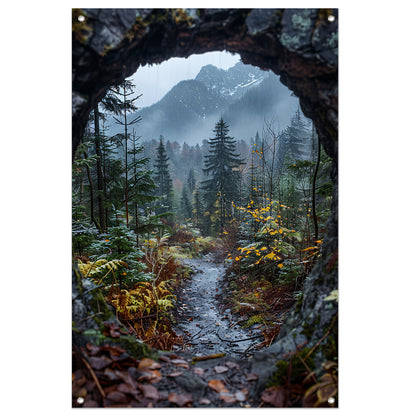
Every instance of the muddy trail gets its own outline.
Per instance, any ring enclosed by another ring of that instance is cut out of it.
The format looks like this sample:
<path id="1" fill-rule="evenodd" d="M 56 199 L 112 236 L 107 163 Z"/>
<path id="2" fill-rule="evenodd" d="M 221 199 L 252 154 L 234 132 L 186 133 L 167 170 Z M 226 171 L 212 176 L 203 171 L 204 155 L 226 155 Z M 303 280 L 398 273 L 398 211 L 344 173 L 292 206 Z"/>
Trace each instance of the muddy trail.
<path id="1" fill-rule="evenodd" d="M 227 294 L 222 291 L 220 284 L 226 270 L 225 264 L 215 263 L 209 255 L 201 259 L 187 259 L 182 261 L 196 271 L 186 286 L 180 289 L 177 295 L 176 313 L 178 322 L 174 328 L 176 333 L 184 337 L 184 346 L 179 349 L 188 351 L 197 357 L 220 353 L 225 353 L 229 357 L 247 357 L 255 346 L 263 337 L 261 331 L 253 329 L 249 330 L 241 327 L 236 319 L 232 316 L 231 311 L 224 306 Z"/>
<path id="2" fill-rule="evenodd" d="M 153 358 L 134 359 L 121 347 L 108 345 L 96 346 L 89 343 L 85 346 L 73 350 L 74 359 L 89 364 L 81 367 L 73 374 L 73 407 L 144 407 L 148 408 L 175 407 L 221 408 L 226 407 L 249 408 L 286 406 L 287 395 L 278 390 L 264 389 L 272 371 L 278 351 L 268 350 L 267 354 L 260 352 L 254 353 L 252 347 L 260 342 L 262 337 L 260 331 L 241 328 L 229 310 L 225 309 L 224 302 L 230 294 L 221 292 L 221 282 L 225 273 L 225 265 L 215 263 L 207 256 L 202 259 L 188 259 L 183 261 L 197 272 L 177 292 L 176 316 L 177 322 L 173 329 L 179 334 L 183 335 L 184 345 L 178 346 L 176 351 L 158 351 Z M 123 330 L 113 323 L 113 329 Z"/>

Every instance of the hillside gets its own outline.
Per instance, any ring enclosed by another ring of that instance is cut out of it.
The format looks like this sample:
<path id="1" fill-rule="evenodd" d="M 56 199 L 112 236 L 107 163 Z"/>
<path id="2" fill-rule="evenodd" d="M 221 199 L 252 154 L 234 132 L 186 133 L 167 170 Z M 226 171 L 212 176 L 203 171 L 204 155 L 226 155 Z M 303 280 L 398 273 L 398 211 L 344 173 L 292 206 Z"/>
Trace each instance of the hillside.
<path id="1" fill-rule="evenodd" d="M 264 120 L 273 120 L 278 121 L 278 127 L 282 129 L 290 122 L 290 118 L 298 106 L 298 99 L 291 95 L 290 91 L 280 83 L 279 77 L 271 72 L 266 72 L 250 65 L 245 65 L 240 62 L 226 71 L 211 65 L 203 66 L 195 79 L 181 81 L 176 85 L 158 102 L 135 113 L 129 115 L 130 120 L 141 114 L 142 121 L 135 129 L 141 137 L 147 140 L 157 138 L 161 135 L 170 140 L 192 144 L 199 143 L 212 136 L 212 128 L 216 121 L 222 116 L 228 121 L 231 127 L 231 134 L 239 139 L 248 140 L 263 129 Z M 119 132 L 119 127 L 110 121 L 109 136 Z"/>

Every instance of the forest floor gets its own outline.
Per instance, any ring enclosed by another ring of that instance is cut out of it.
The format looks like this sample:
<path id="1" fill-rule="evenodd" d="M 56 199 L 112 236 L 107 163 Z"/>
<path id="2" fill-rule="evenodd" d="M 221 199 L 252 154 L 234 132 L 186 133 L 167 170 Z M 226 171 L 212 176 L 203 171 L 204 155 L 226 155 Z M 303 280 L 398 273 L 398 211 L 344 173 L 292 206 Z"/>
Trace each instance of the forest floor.
<path id="1" fill-rule="evenodd" d="M 134 359 L 121 348 L 107 345 L 97 346 L 89 344 L 73 352 L 75 360 L 84 362 L 73 374 L 73 407 L 235 407 L 246 408 L 283 405 L 284 396 L 278 391 L 267 389 L 262 393 L 254 394 L 258 374 L 251 373 L 251 348 L 265 338 L 259 329 L 246 329 L 237 325 L 238 319 L 233 316 L 226 302 L 230 294 L 222 289 L 226 266 L 222 263 L 215 263 L 210 255 L 199 259 L 184 259 L 184 263 L 192 267 L 196 273 L 186 281 L 185 285 L 176 289 L 177 301 L 174 315 L 177 322 L 173 328 L 177 334 L 183 336 L 184 343 L 171 352 L 160 352 L 153 358 Z"/>

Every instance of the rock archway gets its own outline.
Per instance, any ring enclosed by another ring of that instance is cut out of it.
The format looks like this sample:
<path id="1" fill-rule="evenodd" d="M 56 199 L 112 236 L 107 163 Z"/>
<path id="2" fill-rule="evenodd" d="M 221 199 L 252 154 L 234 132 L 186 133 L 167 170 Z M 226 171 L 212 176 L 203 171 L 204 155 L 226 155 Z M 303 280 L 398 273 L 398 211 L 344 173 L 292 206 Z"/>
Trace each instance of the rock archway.
<path id="1" fill-rule="evenodd" d="M 254 365 L 271 372 L 277 359 L 287 352 L 295 350 L 300 345 L 319 346 L 320 359 L 333 359 L 336 354 L 337 336 L 337 304 L 325 302 L 324 298 L 337 287 L 337 235 L 337 216 L 338 88 L 338 13 L 335 9 L 176 9 L 74 9 L 72 13 L 73 49 L 72 56 L 73 96 L 73 153 L 78 145 L 89 114 L 95 105 L 104 95 L 109 86 L 118 83 L 135 72 L 139 66 L 159 63 L 172 57 L 186 57 L 195 54 L 218 50 L 226 50 L 233 53 L 239 53 L 243 62 L 274 71 L 289 88 L 299 97 L 302 111 L 314 121 L 321 143 L 333 160 L 332 179 L 334 183 L 333 206 L 321 258 L 306 281 L 303 296 L 286 322 L 277 342 L 266 351 L 257 355 Z"/>

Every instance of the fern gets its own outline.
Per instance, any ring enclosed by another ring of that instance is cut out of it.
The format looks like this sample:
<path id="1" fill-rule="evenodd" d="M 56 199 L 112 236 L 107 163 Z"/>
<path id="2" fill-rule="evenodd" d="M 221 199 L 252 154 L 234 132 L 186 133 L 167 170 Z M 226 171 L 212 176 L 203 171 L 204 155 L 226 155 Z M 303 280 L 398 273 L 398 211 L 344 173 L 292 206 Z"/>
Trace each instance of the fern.
<path id="1" fill-rule="evenodd" d="M 173 304 L 171 300 L 167 299 L 159 299 L 157 302 L 158 306 L 160 306 L 162 310 L 166 310 L 166 309 L 174 307 L 173 306 Z"/>
<path id="2" fill-rule="evenodd" d="M 99 259 L 98 261 L 85 263 L 79 260 L 78 265 L 79 270 L 80 270 L 84 277 L 90 277 L 98 279 L 104 275 L 104 278 L 111 271 L 115 271 L 121 266 L 128 269 L 128 265 L 124 261 L 120 260 L 114 260 L 108 261 L 105 259 Z"/>
<path id="3" fill-rule="evenodd" d="M 157 324 L 157 321 L 154 321 L 146 332 L 145 337 L 148 338 L 152 337 L 155 332 Z"/>

